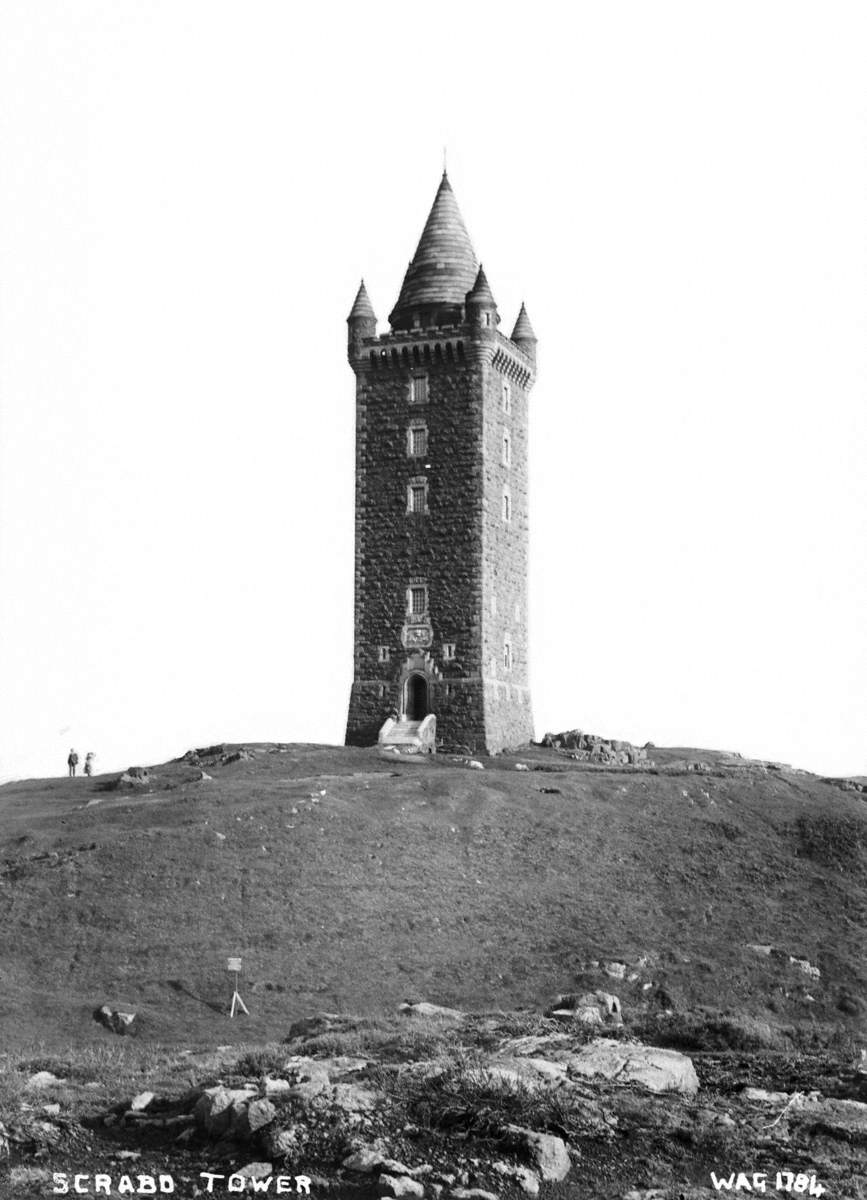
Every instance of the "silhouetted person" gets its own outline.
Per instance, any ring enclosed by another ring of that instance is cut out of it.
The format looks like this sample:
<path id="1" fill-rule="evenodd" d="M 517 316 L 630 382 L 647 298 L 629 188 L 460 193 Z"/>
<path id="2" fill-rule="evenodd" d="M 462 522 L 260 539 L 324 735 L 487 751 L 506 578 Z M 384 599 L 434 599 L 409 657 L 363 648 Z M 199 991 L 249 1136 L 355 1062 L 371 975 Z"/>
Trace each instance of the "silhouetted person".
<path id="1" fill-rule="evenodd" d="M 69 776 L 74 777 L 76 774 L 76 770 L 79 759 L 77 752 L 73 749 L 71 749 L 68 758 Z"/>
<path id="2" fill-rule="evenodd" d="M 93 765 L 95 757 L 94 752 L 87 752 L 84 765 L 84 774 L 89 777 L 93 774 Z"/>

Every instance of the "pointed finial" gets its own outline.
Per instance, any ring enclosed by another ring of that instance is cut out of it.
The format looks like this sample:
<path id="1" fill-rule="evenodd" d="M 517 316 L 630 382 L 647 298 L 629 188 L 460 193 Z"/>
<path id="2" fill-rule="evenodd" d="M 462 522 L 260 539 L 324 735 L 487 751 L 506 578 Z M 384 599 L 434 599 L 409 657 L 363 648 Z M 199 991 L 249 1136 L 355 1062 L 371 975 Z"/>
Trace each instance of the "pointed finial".
<path id="1" fill-rule="evenodd" d="M 443 177 L 447 177 L 447 148 L 444 144 L 443 149 Z"/>
<path id="2" fill-rule="evenodd" d="M 358 319 L 375 322 L 376 318 L 363 279 L 362 279 L 348 319 L 350 321 Z"/>

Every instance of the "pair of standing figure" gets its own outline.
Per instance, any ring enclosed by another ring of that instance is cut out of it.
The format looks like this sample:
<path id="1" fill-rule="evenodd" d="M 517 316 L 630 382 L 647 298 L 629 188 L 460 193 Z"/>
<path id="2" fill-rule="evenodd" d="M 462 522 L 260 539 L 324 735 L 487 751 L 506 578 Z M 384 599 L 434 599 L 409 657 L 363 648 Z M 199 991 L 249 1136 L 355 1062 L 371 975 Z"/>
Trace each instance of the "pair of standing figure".
<path id="1" fill-rule="evenodd" d="M 71 748 L 67 761 L 69 776 L 74 777 L 76 773 L 79 757 L 75 750 Z M 86 776 L 91 776 L 93 772 L 93 765 L 95 757 L 94 752 L 88 752 L 85 757 L 84 772 Z"/>

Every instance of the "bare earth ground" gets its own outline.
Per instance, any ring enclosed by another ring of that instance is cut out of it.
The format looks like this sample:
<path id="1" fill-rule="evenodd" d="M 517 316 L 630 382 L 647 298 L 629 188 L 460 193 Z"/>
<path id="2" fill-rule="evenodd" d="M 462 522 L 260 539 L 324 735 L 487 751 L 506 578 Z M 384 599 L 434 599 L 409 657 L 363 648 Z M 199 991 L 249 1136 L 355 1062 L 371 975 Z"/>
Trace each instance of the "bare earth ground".
<path id="1" fill-rule="evenodd" d="M 213 755 L 200 768 L 179 762 L 154 768 L 145 792 L 111 790 L 116 777 L 30 781 L 0 787 L 0 1045 L 6 1053 L 0 1123 L 41 1104 L 22 1090 L 28 1073 L 46 1066 L 65 1079 L 58 1101 L 69 1126 L 41 1162 L 88 1165 L 130 1145 L 162 1162 L 212 1163 L 200 1145 L 174 1148 L 168 1135 L 80 1126 L 146 1086 L 169 1097 L 232 1072 L 245 1046 L 280 1044 L 294 1020 L 322 1010 L 379 1019 L 405 1000 L 424 999 L 495 1017 L 435 1050 L 458 1055 L 487 1053 L 513 1029 L 551 1030 L 538 1016 L 558 992 L 603 988 L 622 1000 L 627 1037 L 688 1052 L 697 1066 L 704 1107 L 735 1115 L 736 1141 L 721 1147 L 705 1129 L 658 1112 L 659 1099 L 639 1100 L 640 1120 L 617 1098 L 618 1134 L 601 1140 L 571 1129 L 574 1172 L 563 1184 L 542 1184 L 543 1194 L 619 1196 L 640 1185 L 708 1186 L 709 1167 L 762 1153 L 734 1099 L 745 1085 L 864 1101 L 863 1075 L 852 1067 L 864 1045 L 865 917 L 867 910 L 867 809 L 863 795 L 810 775 L 702 750 L 651 750 L 657 769 L 593 768 L 540 748 L 484 761 L 484 773 L 444 757 L 428 762 L 385 762 L 374 750 L 274 745 L 251 747 L 253 758 L 223 764 Z M 800 1147 L 801 1169 L 815 1158 L 829 1179 L 842 1163 L 831 1197 L 860 1195 L 863 1152 L 845 1137 L 840 1145 Z M 93 1010 L 103 1004 L 139 1013 L 139 1039 L 120 1039 L 93 1022 Z M 241 989 L 251 1016 L 228 1020 L 227 955 L 244 956 Z M 377 1071 L 420 1050 L 384 1033 L 374 1047 Z M 490 1190 L 491 1182 L 452 1141 L 452 1158 Z M 12 1162 L 21 1168 L 41 1146 L 12 1141 Z M 355 1195 L 358 1184 L 337 1173 L 337 1192 Z M 772 1146 L 778 1165 L 799 1146 L 797 1130 L 787 1150 Z M 15 1195 L 44 1193 L 19 1177 Z M 412 1148 L 391 1129 L 407 1162 Z M 215 1066 L 214 1047 L 233 1046 Z M 476 1106 L 502 1103 L 473 1093 Z"/>

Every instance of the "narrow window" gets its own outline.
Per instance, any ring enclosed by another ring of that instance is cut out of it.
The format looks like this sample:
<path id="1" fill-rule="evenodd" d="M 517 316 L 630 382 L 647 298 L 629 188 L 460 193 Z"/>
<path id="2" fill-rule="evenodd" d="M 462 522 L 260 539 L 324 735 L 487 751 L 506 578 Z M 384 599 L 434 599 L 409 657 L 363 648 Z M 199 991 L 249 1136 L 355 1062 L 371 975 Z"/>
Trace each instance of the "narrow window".
<path id="1" fill-rule="evenodd" d="M 444 643 L 443 645 L 442 656 L 444 661 L 451 661 L 455 659 L 456 655 L 456 644 L 452 643 Z"/>
<path id="2" fill-rule="evenodd" d="M 426 426 L 411 426 L 408 431 L 408 455 L 412 457 L 419 457 L 427 454 L 428 440 L 428 432 Z"/>
<path id="3" fill-rule="evenodd" d="M 407 502 L 407 511 L 410 513 L 423 513 L 427 512 L 427 480 L 421 481 L 413 481 L 408 485 Z"/>
<path id="4" fill-rule="evenodd" d="M 488 312 L 484 312 L 484 326 L 489 327 L 491 323 L 491 314 Z"/>
<path id="5" fill-rule="evenodd" d="M 503 448 L 502 452 L 503 458 L 503 463 L 506 467 L 511 465 L 511 440 L 508 432 L 504 432 L 503 437 Z"/>
<path id="6" fill-rule="evenodd" d="M 427 606 L 427 588 L 424 586 L 412 586 L 409 590 L 409 610 L 411 615 L 422 615 L 426 612 Z"/>
<path id="7" fill-rule="evenodd" d="M 511 390 L 509 382 L 504 382 L 502 386 L 502 408 L 505 413 L 511 413 Z"/>
<path id="8" fill-rule="evenodd" d="M 508 491 L 504 491 L 502 501 L 503 522 L 510 523 L 512 518 L 512 506 L 510 493 Z"/>
<path id="9" fill-rule="evenodd" d="M 511 644 L 507 639 L 504 643 L 503 660 L 504 671 L 511 671 L 512 667 L 512 649 Z"/>
<path id="10" fill-rule="evenodd" d="M 378 648 L 378 661 L 381 663 L 388 663 L 390 660 L 390 647 L 381 644 Z"/>
<path id="11" fill-rule="evenodd" d="M 427 402 L 428 396 L 428 379 L 426 375 L 421 375 L 417 376 L 413 376 L 410 382 L 410 402 L 416 404 L 422 404 Z"/>

